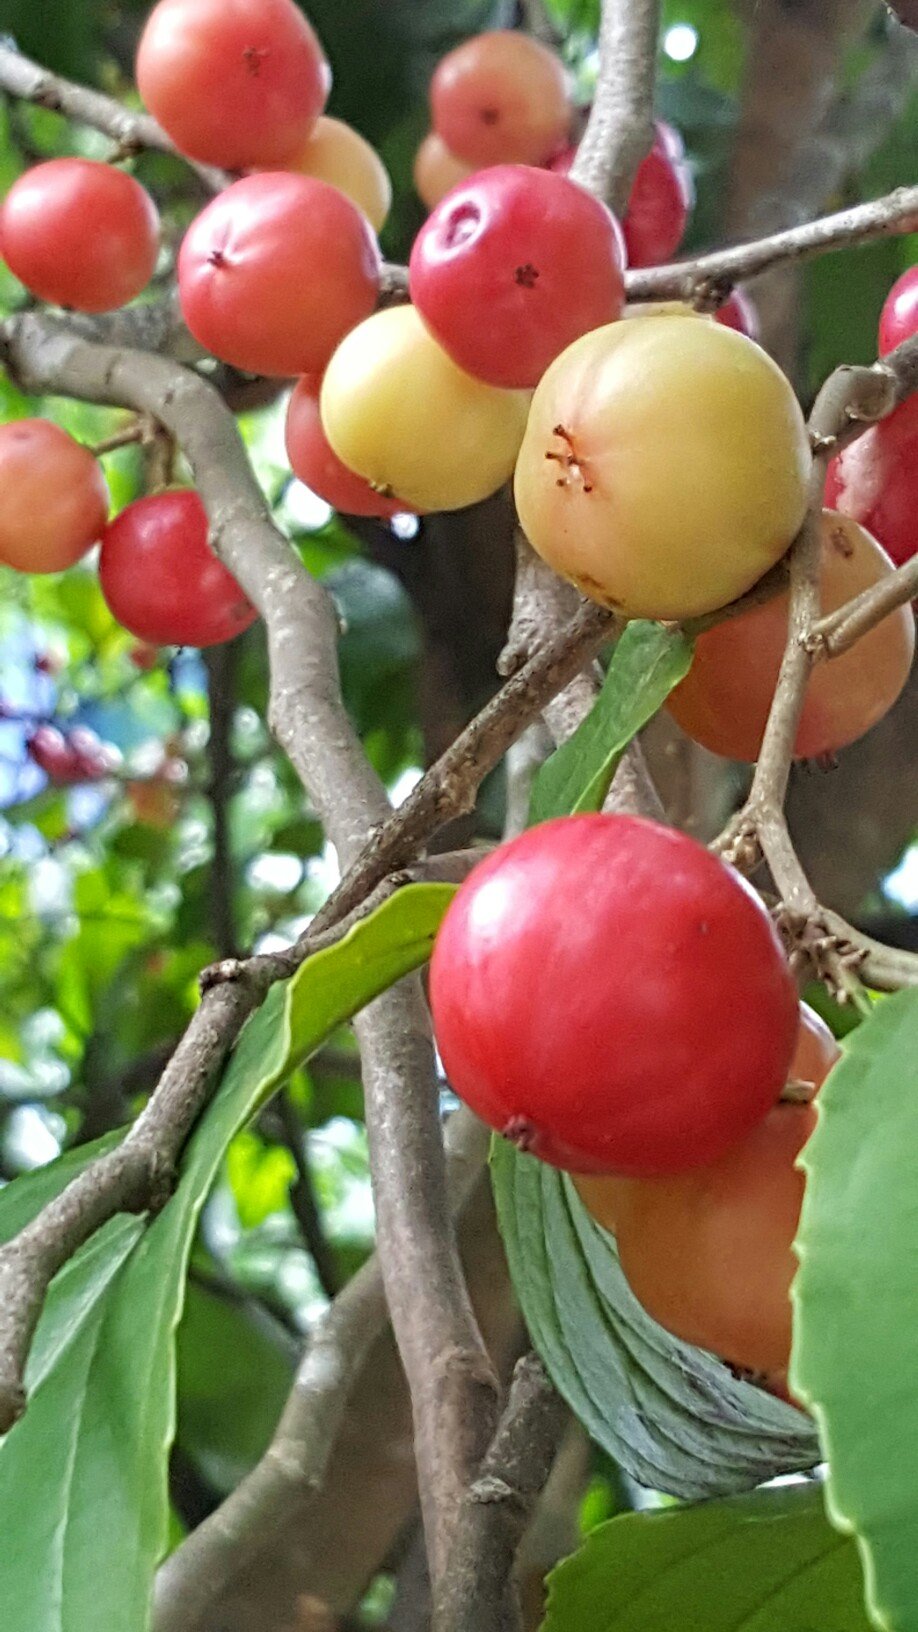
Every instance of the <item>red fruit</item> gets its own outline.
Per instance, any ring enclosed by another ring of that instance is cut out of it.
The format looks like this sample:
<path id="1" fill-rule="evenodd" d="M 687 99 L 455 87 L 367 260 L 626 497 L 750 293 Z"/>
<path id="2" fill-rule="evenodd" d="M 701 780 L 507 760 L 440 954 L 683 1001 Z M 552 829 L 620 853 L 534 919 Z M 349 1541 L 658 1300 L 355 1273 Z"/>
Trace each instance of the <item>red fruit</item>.
<path id="1" fill-rule="evenodd" d="M 724 621 L 697 638 L 692 668 L 667 701 L 667 708 L 687 734 L 709 750 L 729 758 L 752 761 L 758 757 L 787 637 L 788 596 L 786 591 L 741 616 Z M 899 607 L 840 656 L 816 663 L 810 675 L 794 746 L 795 757 L 817 759 L 830 756 L 865 733 L 889 711 L 907 682 L 915 650 L 914 620 L 908 607 Z M 856 524 L 832 511 L 823 511 L 820 587 L 822 612 L 832 612 L 891 572 L 891 564 L 875 540 Z"/>
<path id="2" fill-rule="evenodd" d="M 171 491 L 143 498 L 127 506 L 104 532 L 99 563 L 100 584 L 107 603 L 116 619 L 137 638 L 158 645 L 208 646 L 230 640 L 252 624 L 257 614 L 236 581 L 214 554 L 208 542 L 208 522 L 202 502 L 195 491 Z"/>
<path id="3" fill-rule="evenodd" d="M 732 1364 L 767 1374 L 787 1368 L 793 1319 L 789 1291 L 798 1264 L 792 1248 L 804 1195 L 804 1176 L 794 1164 L 815 1125 L 816 1111 L 809 1105 L 779 1104 L 738 1144 L 710 1166 L 670 1178 L 613 1181 L 615 1232 L 622 1268 L 634 1294 L 650 1316 L 680 1339 L 709 1350 Z M 611 1181 L 580 1180 L 577 1187 L 590 1211 L 602 1221 L 603 1202 L 594 1192 Z"/>
<path id="4" fill-rule="evenodd" d="M 25 172 L 9 191 L 0 210 L 3 256 L 11 270 L 32 293 L 45 301 L 87 312 L 100 312 L 118 308 L 135 298 L 148 284 L 155 268 L 159 242 L 159 216 L 152 198 L 134 178 L 106 164 L 81 158 L 62 158 L 42 163 Z"/>
<path id="5" fill-rule="evenodd" d="M 29 738 L 26 745 L 29 756 L 46 774 L 51 782 L 57 785 L 70 785 L 104 779 L 112 769 L 116 756 L 94 733 L 83 728 L 76 728 L 66 737 L 55 727 L 43 724 Z"/>
<path id="6" fill-rule="evenodd" d="M 51 421 L 31 418 L 0 426 L 0 561 L 23 572 L 45 573 L 62 571 L 74 564 L 98 540 L 107 520 L 109 497 L 101 467 L 90 451 Z"/>
<path id="7" fill-rule="evenodd" d="M 638 167 L 622 226 L 629 266 L 638 267 L 658 264 L 671 256 L 680 244 L 694 199 L 694 190 L 690 173 L 684 161 L 684 145 L 678 132 L 663 121 L 656 121 L 653 147 Z M 577 148 L 569 145 L 551 161 L 550 170 L 567 177 L 576 158 Z M 745 333 L 751 332 L 737 323 L 729 323 Z"/>
<path id="8" fill-rule="evenodd" d="M 691 838 L 653 822 L 622 816 L 586 815 L 550 821 L 501 847 L 476 867 L 450 904 L 434 949 L 430 986 L 436 1038 L 447 1075 L 454 1089 L 486 1123 L 545 1160 L 573 1171 L 642 1174 L 678 1173 L 718 1158 L 763 1119 L 786 1081 L 797 1029 L 798 999 L 779 943 L 763 904 L 745 882 Z"/>
<path id="9" fill-rule="evenodd" d="M 669 259 L 681 242 L 693 201 L 693 189 L 689 172 L 683 162 L 676 159 L 661 145 L 655 144 L 638 166 L 627 209 L 622 221 L 629 266 L 636 268 L 658 264 Z"/>
<path id="10" fill-rule="evenodd" d="M 147 19 L 137 54 L 135 79 L 147 106 L 182 152 L 194 159 L 232 170 L 285 164 L 305 142 L 324 107 L 331 84 L 330 70 L 314 31 L 292 0 L 161 0 Z"/>
<path id="11" fill-rule="evenodd" d="M 893 285 L 883 305 L 879 325 L 879 352 L 882 357 L 918 332 L 918 265 L 906 270 Z"/>
<path id="12" fill-rule="evenodd" d="M 913 396 L 865 432 L 833 458 L 828 468 L 824 504 L 857 521 L 879 541 L 895 565 L 902 565 L 918 551 L 918 397 Z"/>
<path id="13" fill-rule="evenodd" d="M 545 45 L 517 31 L 495 30 L 471 38 L 444 57 L 435 71 L 429 91 L 433 129 L 456 157 L 477 166 L 507 163 L 539 164 L 547 161 L 566 139 L 571 115 L 565 72 L 560 59 Z"/>
<path id="14" fill-rule="evenodd" d="M 246 371 L 272 377 L 321 372 L 342 337 L 373 311 L 377 297 L 381 262 L 377 242 L 365 217 L 338 189 L 313 178 L 285 172 L 246 176 L 215 198 L 193 222 L 182 245 L 177 266 L 182 313 L 193 335 L 212 354 Z"/>
<path id="15" fill-rule="evenodd" d="M 521 165 L 502 165 L 481 171 L 452 189 L 419 232 L 410 259 L 410 296 L 428 328 L 460 368 L 492 385 L 510 388 L 533 388 L 553 358 L 580 335 L 618 318 L 624 301 L 624 246 L 616 219 L 600 201 L 561 175 Z"/>
<path id="16" fill-rule="evenodd" d="M 757 309 L 749 296 L 742 289 L 736 288 L 715 313 L 716 320 L 724 326 L 732 328 L 754 340 L 758 340 L 760 329 Z"/>
<path id="17" fill-rule="evenodd" d="M 374 516 L 386 518 L 410 510 L 410 506 L 375 491 L 367 481 L 348 468 L 333 451 L 323 430 L 319 410 L 320 377 L 305 376 L 298 383 L 291 397 L 287 413 L 285 436 L 287 455 L 295 475 L 328 504 L 343 514 Z"/>

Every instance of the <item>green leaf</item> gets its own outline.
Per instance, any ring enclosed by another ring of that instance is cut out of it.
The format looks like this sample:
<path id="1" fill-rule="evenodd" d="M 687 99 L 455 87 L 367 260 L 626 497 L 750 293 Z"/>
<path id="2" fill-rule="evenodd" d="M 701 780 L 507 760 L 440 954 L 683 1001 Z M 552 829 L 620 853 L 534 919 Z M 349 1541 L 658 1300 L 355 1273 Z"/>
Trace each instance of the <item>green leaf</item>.
<path id="1" fill-rule="evenodd" d="M 0 1596 L 6 1625 L 26 1632 L 147 1632 L 152 1574 L 168 1543 L 167 1453 L 175 1432 L 175 1333 L 184 1301 L 186 1266 L 198 1218 L 228 1144 L 277 1085 L 341 1023 L 427 957 L 453 889 L 444 885 L 414 885 L 399 891 L 337 943 L 309 959 L 289 982 L 275 986 L 243 1031 L 219 1089 L 184 1152 L 176 1192 L 153 1222 L 119 1215 L 97 1233 L 55 1280 L 40 1322 L 27 1373 L 29 1409 L 0 1445 Z M 83 1165 L 92 1151 L 82 1151 L 0 1190 L 0 1233 L 12 1234 Z"/>
<path id="2" fill-rule="evenodd" d="M 284 1211 L 288 1203 L 290 1185 L 296 1177 L 296 1166 L 291 1152 L 283 1146 L 267 1144 L 250 1129 L 243 1129 L 232 1142 L 227 1153 L 227 1175 L 241 1226 L 245 1229 L 255 1228 L 274 1213 Z"/>
<path id="3" fill-rule="evenodd" d="M 676 684 L 685 676 L 691 663 L 692 643 L 678 630 L 668 629 L 659 623 L 635 621 L 628 624 L 615 649 L 599 698 L 576 732 L 551 755 L 534 780 L 528 821 L 532 825 L 558 815 L 600 810 L 620 758 L 634 736 L 652 718 Z"/>
<path id="4" fill-rule="evenodd" d="M 221 1494 L 228 1494 L 254 1465 L 268 1445 L 293 1380 L 297 1347 L 290 1335 L 256 1305 L 237 1304 L 194 1281 L 188 1287 L 183 1317 L 177 1333 L 178 1416 L 177 1441 L 206 1481 Z"/>
<path id="5" fill-rule="evenodd" d="M 744 1491 L 777 1474 L 813 1466 L 820 1457 L 812 1425 L 801 1412 L 736 1377 L 715 1357 L 677 1340 L 650 1319 L 634 1297 L 622 1273 L 613 1237 L 591 1219 L 567 1176 L 495 1138 L 492 1154 L 492 1173 L 498 1216 L 516 1295 L 533 1342 L 558 1389 L 595 1442 L 638 1484 L 690 1500 Z"/>
<path id="6" fill-rule="evenodd" d="M 918 1429 L 914 1337 L 918 1314 L 918 1215 L 912 1154 L 918 1142 L 918 992 L 911 989 L 882 1000 L 846 1042 L 846 1051 L 820 1091 L 818 1125 L 801 1158 L 808 1180 L 796 1248 L 802 1262 L 793 1290 L 795 1308 L 792 1388 L 814 1410 L 829 1467 L 826 1507 L 841 1529 L 855 1530 L 864 1560 L 868 1609 L 879 1627 L 905 1632 L 918 1628 L 918 1505 L 915 1498 L 913 1443 Z"/>
<path id="7" fill-rule="evenodd" d="M 622 1515 L 595 1529 L 583 1547 L 551 1574 L 545 1632 L 740 1632 L 869 1632 L 861 1609 L 858 1559 L 853 1544 L 835 1534 L 825 1519 L 819 1489 L 809 1486 L 763 1490 L 751 1495 L 658 1512 Z"/>

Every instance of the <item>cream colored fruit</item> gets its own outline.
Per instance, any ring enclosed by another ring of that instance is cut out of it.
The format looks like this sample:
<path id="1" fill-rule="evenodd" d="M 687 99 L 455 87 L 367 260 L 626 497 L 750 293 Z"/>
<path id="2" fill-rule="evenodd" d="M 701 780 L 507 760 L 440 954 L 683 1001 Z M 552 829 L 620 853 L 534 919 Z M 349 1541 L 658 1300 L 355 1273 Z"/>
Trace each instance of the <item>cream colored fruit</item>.
<path id="1" fill-rule="evenodd" d="M 344 122 L 328 116 L 320 116 L 302 152 L 288 168 L 335 186 L 361 210 L 376 231 L 380 230 L 388 214 L 392 198 L 391 181 L 383 162 L 373 147 L 355 130 Z"/>
<path id="2" fill-rule="evenodd" d="M 378 312 L 350 331 L 334 353 L 324 376 L 320 400 L 321 420 L 330 444 L 340 459 L 384 494 L 396 494 L 413 508 L 428 511 L 456 510 L 490 496 L 511 476 L 526 424 L 530 393 L 499 389 L 472 378 L 457 367 L 427 331 L 413 307 L 405 305 Z"/>
<path id="3" fill-rule="evenodd" d="M 681 619 L 721 607 L 747 590 L 785 553 L 804 517 L 811 460 L 803 416 L 787 379 L 759 346 L 734 330 L 686 316 L 668 315 L 616 323 L 583 336 L 555 360 L 536 389 L 516 470 L 515 491 L 520 520 L 533 548 L 556 570 L 593 599 L 629 617 Z"/>
<path id="4" fill-rule="evenodd" d="M 436 132 L 430 132 L 419 146 L 415 159 L 413 175 L 416 191 L 428 209 L 433 210 L 447 192 L 474 172 L 475 167 L 453 154 Z"/>

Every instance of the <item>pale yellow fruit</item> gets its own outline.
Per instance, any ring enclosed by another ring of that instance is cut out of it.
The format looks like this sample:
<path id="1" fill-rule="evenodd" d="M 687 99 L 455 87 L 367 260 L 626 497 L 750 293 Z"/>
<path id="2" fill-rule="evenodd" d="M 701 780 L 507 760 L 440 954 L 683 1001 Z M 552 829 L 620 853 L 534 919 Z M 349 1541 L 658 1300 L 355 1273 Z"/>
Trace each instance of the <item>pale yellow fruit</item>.
<path id="1" fill-rule="evenodd" d="M 500 389 L 476 380 L 458 368 L 428 332 L 413 307 L 405 305 L 378 312 L 353 329 L 340 344 L 325 371 L 319 408 L 326 435 L 337 457 L 379 491 L 398 496 L 413 508 L 429 511 L 456 510 L 492 495 L 511 475 L 524 432 L 530 393 Z"/>
<path id="2" fill-rule="evenodd" d="M 616 323 L 581 337 L 553 362 L 536 389 L 516 470 L 515 491 L 520 520 L 533 548 L 556 570 L 593 599 L 630 617 L 681 619 L 721 607 L 747 590 L 785 553 L 805 515 L 811 457 L 802 413 L 787 379 L 759 346 L 734 330 L 688 316 L 666 315 Z"/>
<path id="3" fill-rule="evenodd" d="M 451 188 L 472 174 L 475 168 L 452 153 L 436 132 L 431 132 L 425 137 L 417 151 L 414 164 L 414 185 L 420 197 L 429 210 L 433 209 Z"/>
<path id="4" fill-rule="evenodd" d="M 360 209 L 376 232 L 380 230 L 388 214 L 392 198 L 391 182 L 384 164 L 374 148 L 354 129 L 342 121 L 328 116 L 320 116 L 303 150 L 287 168 L 333 185 Z"/>

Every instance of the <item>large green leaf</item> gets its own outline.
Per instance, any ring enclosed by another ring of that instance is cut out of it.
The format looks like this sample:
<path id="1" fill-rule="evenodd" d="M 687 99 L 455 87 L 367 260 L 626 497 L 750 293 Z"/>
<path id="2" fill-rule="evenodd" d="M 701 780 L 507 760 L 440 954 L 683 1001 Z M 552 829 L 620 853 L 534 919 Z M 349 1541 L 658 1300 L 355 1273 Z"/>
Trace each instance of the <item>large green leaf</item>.
<path id="1" fill-rule="evenodd" d="M 598 1526 L 583 1547 L 552 1574 L 544 1632 L 811 1632 L 869 1632 L 860 1604 L 860 1574 L 855 1546 L 834 1532 L 826 1520 L 817 1486 L 762 1490 L 752 1495 L 659 1512 L 624 1515 Z"/>
<path id="2" fill-rule="evenodd" d="M 244 1477 L 266 1449 L 293 1380 L 297 1347 L 289 1332 L 255 1303 L 250 1307 L 192 1280 L 189 1285 L 177 1339 L 178 1416 L 177 1442 L 209 1485 L 225 1495 Z"/>
<path id="3" fill-rule="evenodd" d="M 120 1215 L 104 1227 L 56 1278 L 43 1314 L 28 1367 L 29 1407 L 0 1446 L 0 1598 L 5 1624 L 21 1632 L 147 1632 L 152 1573 L 168 1542 L 167 1453 L 175 1431 L 175 1332 L 183 1305 L 186 1265 L 199 1213 L 229 1142 L 278 1083 L 348 1017 L 427 957 L 452 891 L 451 886 L 417 885 L 400 891 L 335 945 L 309 959 L 290 982 L 275 986 L 243 1032 L 219 1090 L 186 1148 L 175 1194 L 153 1222 Z M 87 1159 L 83 1151 L 0 1191 L 0 1234 L 17 1230 Z"/>
<path id="4" fill-rule="evenodd" d="M 651 1320 L 634 1298 L 620 1268 L 614 1238 L 591 1219 L 567 1176 L 495 1139 L 492 1155 L 492 1174 L 500 1224 L 516 1293 L 533 1342 L 557 1387 L 593 1439 L 639 1484 L 688 1499 L 742 1492 L 779 1473 L 813 1467 L 820 1449 L 810 1423 L 802 1413 L 736 1377 L 715 1357 L 677 1340 Z"/>
<path id="5" fill-rule="evenodd" d="M 554 752 L 538 773 L 533 786 L 529 816 L 531 825 L 553 816 L 601 809 L 616 768 L 630 741 L 658 710 L 675 685 L 685 676 L 691 663 L 692 643 L 679 631 L 654 622 L 635 621 L 628 624 L 615 649 L 599 698 L 576 732 Z"/>
<path id="6" fill-rule="evenodd" d="M 839 1527 L 855 1530 L 864 1559 L 868 1608 L 878 1626 L 893 1632 L 911 1632 L 918 1627 L 918 1501 L 916 1497 L 914 1444 L 918 1428 L 914 1331 L 918 1325 L 918 1195 L 913 1155 L 918 1145 L 918 992 L 908 990 L 883 1000 L 847 1041 L 846 1052 L 820 1092 L 818 1125 L 801 1158 L 808 1179 L 797 1248 L 802 1263 L 794 1287 L 795 1310 L 792 1387 L 814 1410 L 829 1465 L 826 1505 Z"/>

